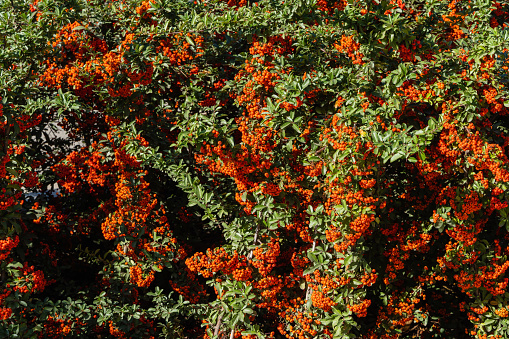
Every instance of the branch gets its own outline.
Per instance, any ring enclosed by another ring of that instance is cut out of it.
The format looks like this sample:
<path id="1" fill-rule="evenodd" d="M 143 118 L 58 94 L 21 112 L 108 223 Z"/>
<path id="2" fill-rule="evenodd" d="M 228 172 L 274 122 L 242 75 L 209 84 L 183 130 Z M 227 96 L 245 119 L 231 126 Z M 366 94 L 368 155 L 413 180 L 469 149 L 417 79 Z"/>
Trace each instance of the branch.
<path id="1" fill-rule="evenodd" d="M 224 314 L 224 312 L 222 312 L 219 316 L 216 324 L 214 330 L 214 336 L 215 338 L 218 334 L 221 323 L 222 318 Z"/>

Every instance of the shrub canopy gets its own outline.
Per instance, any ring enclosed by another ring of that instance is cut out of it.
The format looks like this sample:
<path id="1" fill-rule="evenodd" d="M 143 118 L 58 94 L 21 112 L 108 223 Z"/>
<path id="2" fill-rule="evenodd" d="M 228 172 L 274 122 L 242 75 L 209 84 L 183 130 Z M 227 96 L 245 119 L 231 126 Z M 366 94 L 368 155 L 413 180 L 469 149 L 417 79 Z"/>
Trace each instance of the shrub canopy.
<path id="1" fill-rule="evenodd" d="M 0 338 L 114 337 L 119 338 L 504 338 L 509 336 L 508 244 L 509 124 L 508 112 L 509 8 L 505 1 L 373 0 L 258 0 L 149 0 L 13 0 L 0 2 Z"/>

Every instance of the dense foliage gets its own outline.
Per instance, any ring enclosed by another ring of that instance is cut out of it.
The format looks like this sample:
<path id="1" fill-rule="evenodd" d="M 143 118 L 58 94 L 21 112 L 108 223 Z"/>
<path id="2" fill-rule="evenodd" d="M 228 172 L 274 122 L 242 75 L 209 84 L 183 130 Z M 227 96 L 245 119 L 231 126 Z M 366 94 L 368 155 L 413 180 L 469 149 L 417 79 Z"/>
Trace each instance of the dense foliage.
<path id="1" fill-rule="evenodd" d="M 509 334 L 509 206 L 509 102 L 508 89 L 509 7 L 505 1 L 479 0 L 259 0 L 34 0 L 0 1 L 0 338 L 442 338 L 507 338 Z"/>

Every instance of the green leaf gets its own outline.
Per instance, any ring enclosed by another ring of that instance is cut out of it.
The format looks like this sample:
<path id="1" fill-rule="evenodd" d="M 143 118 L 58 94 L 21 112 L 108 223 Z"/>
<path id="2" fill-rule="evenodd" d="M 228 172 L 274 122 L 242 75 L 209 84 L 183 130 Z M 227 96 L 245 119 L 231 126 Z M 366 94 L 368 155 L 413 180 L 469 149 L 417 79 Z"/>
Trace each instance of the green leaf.
<path id="1" fill-rule="evenodd" d="M 391 164 L 393 162 L 394 162 L 399 159 L 403 157 L 403 154 L 399 153 L 397 153 L 393 155 L 390 159 Z"/>
<path id="2" fill-rule="evenodd" d="M 351 255 L 346 256 L 344 259 L 343 265 L 345 266 L 349 266 L 352 262 L 354 258 L 353 254 L 349 254 Z"/>

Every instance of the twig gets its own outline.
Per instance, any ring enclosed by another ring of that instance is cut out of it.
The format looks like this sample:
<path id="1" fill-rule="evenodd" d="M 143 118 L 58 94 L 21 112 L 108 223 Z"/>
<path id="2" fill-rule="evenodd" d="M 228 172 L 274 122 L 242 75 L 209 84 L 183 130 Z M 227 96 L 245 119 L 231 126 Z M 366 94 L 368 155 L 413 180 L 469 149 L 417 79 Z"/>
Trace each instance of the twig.
<path id="1" fill-rule="evenodd" d="M 253 241 L 253 245 L 256 245 L 258 235 L 259 231 L 259 224 L 258 222 L 254 237 Z M 253 255 L 253 251 L 252 249 L 248 255 L 248 259 L 251 259 Z"/>
<path id="2" fill-rule="evenodd" d="M 311 296 L 312 290 L 310 286 L 308 286 L 306 293 L 306 302 Z M 314 240 L 313 243 L 312 247 L 312 251 L 314 251 L 316 246 L 316 240 Z M 316 231 L 316 225 L 315 227 L 315 233 Z"/>
<path id="3" fill-rule="evenodd" d="M 7 154 L 8 146 L 8 136 L 10 132 L 10 124 L 7 124 L 7 127 L 5 133 L 4 148 L 4 154 Z"/>

